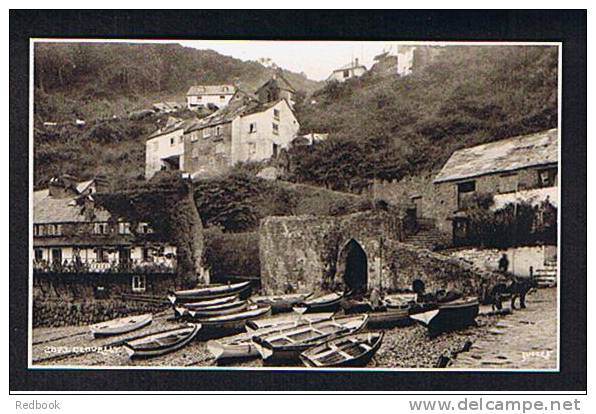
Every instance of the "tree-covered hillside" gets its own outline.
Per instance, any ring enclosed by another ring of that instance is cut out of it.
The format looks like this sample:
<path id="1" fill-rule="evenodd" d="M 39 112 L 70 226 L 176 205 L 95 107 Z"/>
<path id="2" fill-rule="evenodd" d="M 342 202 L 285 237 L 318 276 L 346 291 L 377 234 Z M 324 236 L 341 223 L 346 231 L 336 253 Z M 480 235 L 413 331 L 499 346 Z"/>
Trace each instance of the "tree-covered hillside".
<path id="1" fill-rule="evenodd" d="M 524 134 L 557 126 L 557 49 L 553 47 L 489 46 L 476 47 L 448 46 L 433 62 L 408 77 L 367 75 L 342 84 L 332 83 L 313 95 L 313 100 L 307 100 L 298 109 L 303 132 L 329 132 L 331 139 L 312 148 L 297 148 L 291 151 L 292 180 L 317 184 L 340 190 L 358 191 L 373 178 L 398 179 L 406 175 L 440 168 L 456 149 L 520 134 Z"/>
<path id="2" fill-rule="evenodd" d="M 251 92 L 270 77 L 274 69 L 267 68 L 256 62 L 247 62 L 209 50 L 200 50 L 175 44 L 80 43 L 36 43 L 34 54 L 35 80 L 35 114 L 40 121 L 70 121 L 74 118 L 91 119 L 120 115 L 162 99 L 183 100 L 189 85 L 200 84 L 236 83 Z M 308 79 L 302 74 L 284 71 L 284 75 L 296 90 L 308 94 L 319 88 L 319 83 Z"/>

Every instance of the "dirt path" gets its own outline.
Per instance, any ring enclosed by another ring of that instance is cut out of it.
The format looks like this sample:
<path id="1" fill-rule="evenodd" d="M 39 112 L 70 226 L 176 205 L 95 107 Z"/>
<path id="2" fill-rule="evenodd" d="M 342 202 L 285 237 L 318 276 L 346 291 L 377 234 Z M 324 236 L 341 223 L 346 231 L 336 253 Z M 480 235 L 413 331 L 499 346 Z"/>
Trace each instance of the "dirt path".
<path id="1" fill-rule="evenodd" d="M 491 327 L 475 341 L 469 352 L 459 354 L 451 368 L 466 368 L 537 369 L 557 369 L 557 288 L 549 288 L 536 291 L 527 297 L 527 308 L 522 310 L 516 310 L 510 315 L 502 317 Z"/>

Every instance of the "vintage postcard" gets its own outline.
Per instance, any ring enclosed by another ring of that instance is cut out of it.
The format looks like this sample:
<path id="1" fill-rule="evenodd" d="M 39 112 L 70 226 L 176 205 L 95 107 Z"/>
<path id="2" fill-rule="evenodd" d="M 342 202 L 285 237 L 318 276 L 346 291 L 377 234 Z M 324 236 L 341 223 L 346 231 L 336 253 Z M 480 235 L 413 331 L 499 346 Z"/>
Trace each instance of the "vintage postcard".
<path id="1" fill-rule="evenodd" d="M 30 41 L 30 148 L 31 154 L 29 368 L 44 368 L 340 370 L 559 371 L 559 264 L 561 108 L 561 43 L 547 42 L 254 41 L 89 39 L 36 39 Z"/>

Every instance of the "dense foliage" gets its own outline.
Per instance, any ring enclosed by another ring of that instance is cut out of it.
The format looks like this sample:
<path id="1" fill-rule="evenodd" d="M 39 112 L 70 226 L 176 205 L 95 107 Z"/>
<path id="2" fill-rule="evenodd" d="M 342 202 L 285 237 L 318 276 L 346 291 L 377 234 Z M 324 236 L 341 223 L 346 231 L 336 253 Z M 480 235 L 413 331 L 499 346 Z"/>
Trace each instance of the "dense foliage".
<path id="1" fill-rule="evenodd" d="M 301 214 L 326 215 L 344 214 L 368 209 L 372 206 L 368 200 L 355 196 L 304 185 L 298 185 L 275 181 L 270 181 L 254 177 L 247 174 L 237 173 L 219 177 L 195 182 L 194 196 L 196 204 L 205 227 L 217 227 L 227 232 L 236 232 L 253 231 L 258 228 L 260 219 L 267 216 Z"/>
<path id="2" fill-rule="evenodd" d="M 64 121 L 76 118 L 91 119 L 112 117 L 160 100 L 185 100 L 184 94 L 192 84 L 236 83 L 251 92 L 270 77 L 273 70 L 253 61 L 246 62 L 208 50 L 200 50 L 175 44 L 80 43 L 36 43 L 35 48 L 35 116 L 45 121 Z M 318 83 L 307 79 L 305 75 L 284 71 L 284 75 L 296 89 L 309 93 L 318 88 Z"/>
<path id="3" fill-rule="evenodd" d="M 468 238 L 459 243 L 481 246 L 501 248 L 505 247 L 544 244 L 557 244 L 557 208 L 547 200 L 535 205 L 528 202 L 509 203 L 496 210 L 491 209 L 493 203 L 491 195 L 478 195 L 466 212 L 469 219 Z"/>
<path id="4" fill-rule="evenodd" d="M 224 283 L 232 279 L 240 279 L 244 278 L 255 279 L 260 279 L 259 236 L 258 232 L 250 232 L 233 234 L 220 232 L 216 229 L 210 229 L 205 231 L 204 235 L 205 239 L 205 246 L 203 254 L 203 260 L 204 266 L 208 268 L 210 273 L 210 279 L 212 283 Z"/>
<path id="5" fill-rule="evenodd" d="M 553 47 L 492 46 L 472 47 L 449 46 L 433 61 L 408 77 L 368 75 L 342 83 L 330 83 L 297 108 L 303 132 L 330 132 L 329 140 L 312 148 L 296 148 L 290 151 L 292 180 L 327 186 L 328 188 L 358 192 L 372 178 L 396 179 L 441 167 L 454 150 L 507 137 L 557 127 L 557 49 Z"/>
<path id="6" fill-rule="evenodd" d="M 145 222 L 149 223 L 161 240 L 172 242 L 177 248 L 177 260 L 178 270 L 187 285 L 191 286 L 195 284 L 197 272 L 196 264 L 200 258 L 195 256 L 195 252 L 202 246 L 202 224 L 191 194 L 192 185 L 176 173 L 160 172 L 147 182 L 133 186 L 125 190 L 106 193 L 99 193 L 94 196 L 98 205 L 109 211 L 114 219 L 120 219 L 132 223 L 131 230 L 134 234 L 137 228 L 138 223 Z"/>

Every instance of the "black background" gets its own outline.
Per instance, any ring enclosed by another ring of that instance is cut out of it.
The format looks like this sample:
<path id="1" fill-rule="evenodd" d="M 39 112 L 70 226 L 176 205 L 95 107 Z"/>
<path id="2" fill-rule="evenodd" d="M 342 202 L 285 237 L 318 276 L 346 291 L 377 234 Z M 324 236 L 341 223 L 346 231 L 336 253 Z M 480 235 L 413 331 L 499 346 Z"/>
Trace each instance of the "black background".
<path id="1" fill-rule="evenodd" d="M 517 11 L 256 11 L 12 11 L 10 15 L 10 377 L 10 391 L 183 391 L 226 390 L 230 391 L 303 390 L 412 391 L 416 390 L 437 391 L 507 390 L 521 392 L 556 390 L 586 390 L 586 114 L 586 14 L 585 10 Z M 560 373 L 513 372 L 362 372 L 348 371 L 342 372 L 233 370 L 229 371 L 201 370 L 83 370 L 27 369 L 28 251 L 28 153 L 29 39 L 43 37 L 81 38 L 238 39 L 410 40 L 511 41 L 563 41 L 563 90 L 561 200 L 561 312 Z"/>

